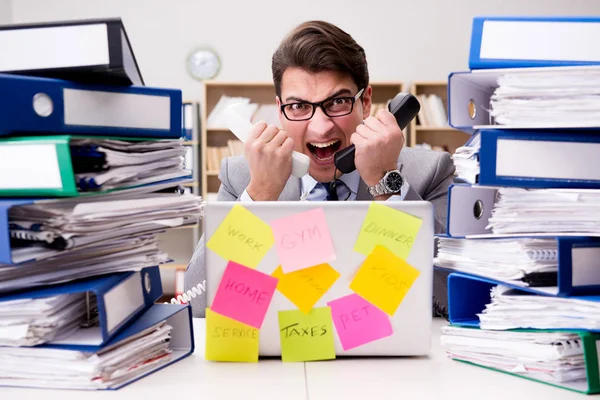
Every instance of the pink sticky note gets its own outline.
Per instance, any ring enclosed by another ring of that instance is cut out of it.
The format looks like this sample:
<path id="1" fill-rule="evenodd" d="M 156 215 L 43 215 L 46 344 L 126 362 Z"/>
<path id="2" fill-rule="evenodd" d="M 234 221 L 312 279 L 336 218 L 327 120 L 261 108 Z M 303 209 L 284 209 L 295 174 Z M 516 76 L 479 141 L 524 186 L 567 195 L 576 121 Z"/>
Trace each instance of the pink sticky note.
<path id="1" fill-rule="evenodd" d="M 270 223 L 275 240 L 276 247 L 283 272 L 287 273 L 316 265 L 330 262 L 336 259 L 335 251 L 323 208 L 319 208 L 309 211 L 300 213 L 275 220 Z"/>
<path id="2" fill-rule="evenodd" d="M 348 350 L 382 338 L 390 336 L 394 333 L 388 315 L 358 295 L 354 293 L 328 302 L 327 305 L 331 308 L 332 318 L 341 343 L 344 350 Z"/>
<path id="3" fill-rule="evenodd" d="M 259 329 L 261 328 L 266 313 L 277 285 L 278 279 L 254 269 L 249 268 L 234 262 L 230 261 L 227 266 L 212 304 L 211 310 L 222 315 Z"/>

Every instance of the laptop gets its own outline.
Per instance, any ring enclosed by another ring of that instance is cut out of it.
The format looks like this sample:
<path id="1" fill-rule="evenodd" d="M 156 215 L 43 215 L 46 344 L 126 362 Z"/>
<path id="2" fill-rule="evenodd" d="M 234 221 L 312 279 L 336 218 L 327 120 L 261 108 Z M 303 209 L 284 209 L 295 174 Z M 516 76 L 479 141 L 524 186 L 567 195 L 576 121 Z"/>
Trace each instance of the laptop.
<path id="1" fill-rule="evenodd" d="M 383 337 L 358 345 L 348 345 L 347 337 L 343 347 L 336 325 L 332 324 L 336 357 L 349 356 L 420 356 L 429 354 L 431 340 L 434 237 L 434 210 L 431 203 L 423 201 L 411 201 L 369 202 L 365 201 L 343 202 L 259 202 L 251 203 L 229 202 L 215 202 L 205 204 L 204 223 L 207 307 L 212 307 L 218 288 L 230 261 L 211 249 L 210 240 L 234 207 L 242 208 L 270 226 L 271 222 L 300 214 L 324 217 L 334 251 L 334 258 L 325 263 L 340 274 L 313 307 L 333 309 L 326 303 L 356 294 L 350 287 L 357 272 L 370 253 L 355 251 L 355 246 L 371 207 L 383 206 L 396 215 L 405 215 L 413 220 L 417 219 L 421 221 L 408 254 L 404 260 L 417 275 L 392 315 L 386 314 L 392 329 Z M 279 311 L 298 310 L 298 306 L 276 288 L 260 327 L 259 338 L 259 356 L 282 356 L 280 330 Z M 252 268 L 271 276 L 282 264 L 276 239 L 273 244 Z M 301 264 L 292 266 L 287 258 L 288 273 L 293 273 L 291 268 L 302 268 Z M 302 256 L 313 254 L 318 253 L 305 252 Z M 360 318 L 357 313 L 350 318 Z"/>

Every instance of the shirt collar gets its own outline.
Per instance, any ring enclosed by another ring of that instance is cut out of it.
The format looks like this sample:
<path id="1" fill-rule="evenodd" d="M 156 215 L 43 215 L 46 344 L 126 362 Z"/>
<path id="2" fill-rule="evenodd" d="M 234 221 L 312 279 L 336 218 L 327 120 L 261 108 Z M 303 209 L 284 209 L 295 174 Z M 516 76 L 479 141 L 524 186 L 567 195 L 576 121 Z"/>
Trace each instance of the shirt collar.
<path id="1" fill-rule="evenodd" d="M 360 181 L 360 176 L 357 170 L 355 170 L 350 173 L 342 175 L 339 179 L 344 182 L 353 193 L 357 195 Z M 307 174 L 302 177 L 301 182 L 301 193 L 306 194 L 310 193 L 318 183 L 313 177 Z"/>

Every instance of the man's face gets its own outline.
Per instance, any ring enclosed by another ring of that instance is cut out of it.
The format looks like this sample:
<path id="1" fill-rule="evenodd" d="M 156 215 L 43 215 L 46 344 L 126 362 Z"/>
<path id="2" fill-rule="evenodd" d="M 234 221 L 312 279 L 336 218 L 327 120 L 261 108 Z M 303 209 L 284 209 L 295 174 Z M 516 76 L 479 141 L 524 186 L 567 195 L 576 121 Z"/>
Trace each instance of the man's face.
<path id="1" fill-rule="evenodd" d="M 332 181 L 334 173 L 334 154 L 338 151 L 351 145 L 350 138 L 360 123 L 369 116 L 371 104 L 371 87 L 365 88 L 362 95 L 355 103 L 351 113 L 345 116 L 331 117 L 327 116 L 321 108 L 317 107 L 311 119 L 306 121 L 289 121 L 280 110 L 280 121 L 282 128 L 295 142 L 295 150 L 310 157 L 310 163 L 309 174 L 318 181 L 323 182 Z M 333 98 L 354 97 L 362 88 L 358 88 L 350 76 L 328 71 L 317 73 L 310 73 L 298 68 L 287 68 L 283 75 L 281 85 L 281 98 L 276 99 L 278 105 L 305 101 L 314 103 Z"/>

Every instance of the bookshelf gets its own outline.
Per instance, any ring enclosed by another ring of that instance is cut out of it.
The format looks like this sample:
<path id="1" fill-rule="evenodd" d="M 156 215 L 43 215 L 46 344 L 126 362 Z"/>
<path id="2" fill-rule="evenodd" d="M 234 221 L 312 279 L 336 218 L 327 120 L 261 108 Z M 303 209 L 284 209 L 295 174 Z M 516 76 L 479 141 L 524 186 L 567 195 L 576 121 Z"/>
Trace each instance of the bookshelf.
<path id="1" fill-rule="evenodd" d="M 416 81 L 411 83 L 411 93 L 418 98 L 421 104 L 421 110 L 418 116 L 410 123 L 410 137 L 409 146 L 414 147 L 426 144 L 437 150 L 445 150 L 452 154 L 459 147 L 463 145 L 469 139 L 470 135 L 461 131 L 454 129 L 448 125 L 447 114 L 448 107 L 447 98 L 447 81 Z"/>
<path id="2" fill-rule="evenodd" d="M 202 113 L 201 145 L 202 195 L 207 201 L 215 201 L 220 184 L 218 176 L 221 158 L 242 153 L 241 143 L 231 132 L 217 123 L 210 123 L 219 119 L 213 112 L 221 100 L 223 96 L 245 98 L 258 107 L 254 115 L 254 119 L 263 119 L 278 124 L 277 111 L 275 107 L 275 94 L 273 82 L 236 82 L 206 81 Z M 384 106 L 398 93 L 405 90 L 403 81 L 391 81 L 379 82 L 375 81 L 370 83 L 373 89 L 373 105 Z"/>

